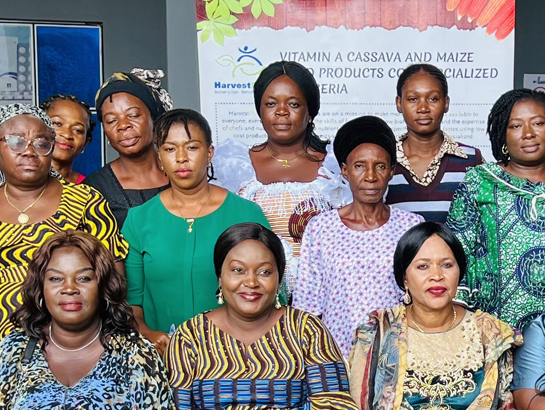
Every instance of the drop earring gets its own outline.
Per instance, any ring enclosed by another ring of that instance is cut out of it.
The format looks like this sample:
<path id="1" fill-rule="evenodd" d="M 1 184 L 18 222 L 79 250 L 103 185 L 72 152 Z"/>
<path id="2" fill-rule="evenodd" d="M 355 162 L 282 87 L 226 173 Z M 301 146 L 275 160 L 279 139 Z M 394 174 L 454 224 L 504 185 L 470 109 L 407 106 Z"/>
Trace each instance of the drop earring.
<path id="1" fill-rule="evenodd" d="M 217 301 L 219 305 L 223 305 L 224 303 L 224 299 L 222 291 L 222 290 L 221 286 L 219 289 L 219 293 L 217 297 Z"/>
<path id="2" fill-rule="evenodd" d="M 274 306 L 277 310 L 281 308 L 282 305 L 281 304 L 279 300 L 279 293 L 276 294 L 275 302 Z"/>
<path id="3" fill-rule="evenodd" d="M 406 288 L 405 291 L 405 296 L 403 298 L 403 303 L 406 305 L 410 305 L 412 301 L 412 299 L 408 291 L 408 288 Z"/>

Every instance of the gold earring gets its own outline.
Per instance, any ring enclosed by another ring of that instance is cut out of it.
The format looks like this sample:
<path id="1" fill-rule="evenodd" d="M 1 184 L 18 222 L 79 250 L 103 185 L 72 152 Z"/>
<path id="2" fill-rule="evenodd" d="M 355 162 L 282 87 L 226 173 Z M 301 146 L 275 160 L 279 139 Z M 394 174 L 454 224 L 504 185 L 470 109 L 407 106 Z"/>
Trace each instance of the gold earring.
<path id="1" fill-rule="evenodd" d="M 277 310 L 281 308 L 282 305 L 281 304 L 279 300 L 279 293 L 277 293 L 276 296 L 275 302 L 274 306 Z"/>
<path id="2" fill-rule="evenodd" d="M 224 303 L 224 299 L 222 291 L 222 288 L 220 288 L 219 291 L 219 293 L 217 297 L 217 301 L 219 305 L 223 305 Z"/>
<path id="3" fill-rule="evenodd" d="M 412 301 L 412 299 L 408 291 L 408 288 L 406 288 L 405 291 L 405 296 L 403 298 L 403 303 L 406 305 L 410 305 Z"/>
<path id="4" fill-rule="evenodd" d="M 503 145 L 501 150 L 502 154 L 507 155 L 508 155 L 509 152 L 506 144 Z"/>

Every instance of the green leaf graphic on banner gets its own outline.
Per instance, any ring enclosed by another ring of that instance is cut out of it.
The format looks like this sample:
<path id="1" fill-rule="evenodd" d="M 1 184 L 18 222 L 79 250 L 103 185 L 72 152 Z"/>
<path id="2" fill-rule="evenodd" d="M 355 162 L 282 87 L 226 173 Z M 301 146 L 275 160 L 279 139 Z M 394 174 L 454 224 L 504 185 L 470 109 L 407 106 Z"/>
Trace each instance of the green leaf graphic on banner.
<path id="1" fill-rule="evenodd" d="M 241 14 L 239 13 L 243 13 L 243 7 L 240 2 L 239 2 L 235 0 L 224 0 L 227 5 L 231 11 L 231 12 Z"/>
<path id="2" fill-rule="evenodd" d="M 284 0 L 201 0 L 206 2 L 205 10 L 208 19 L 197 23 L 197 30 L 202 31 L 201 36 L 201 43 L 205 42 L 212 36 L 214 40 L 217 44 L 224 45 L 225 37 L 236 37 L 237 35 L 235 30 L 232 26 L 238 19 L 230 13 L 240 14 L 244 12 L 244 8 L 252 4 L 251 12 L 256 20 L 262 13 L 273 18 L 275 14 L 274 4 L 282 4 Z M 234 68 L 236 70 L 240 65 Z"/>
<path id="3" fill-rule="evenodd" d="M 255 19 L 256 19 L 260 16 L 262 11 L 261 2 L 260 0 L 254 0 L 253 4 L 252 5 L 251 12 Z"/>

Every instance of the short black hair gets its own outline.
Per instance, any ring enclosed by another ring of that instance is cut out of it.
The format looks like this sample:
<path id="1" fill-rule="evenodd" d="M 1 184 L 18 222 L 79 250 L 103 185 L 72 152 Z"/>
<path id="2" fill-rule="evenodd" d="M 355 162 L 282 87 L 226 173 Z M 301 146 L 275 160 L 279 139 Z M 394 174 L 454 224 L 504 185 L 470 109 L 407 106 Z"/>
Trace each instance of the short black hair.
<path id="1" fill-rule="evenodd" d="M 221 234 L 218 239 L 214 248 L 214 260 L 215 272 L 218 279 L 220 278 L 223 264 L 228 253 L 237 245 L 246 240 L 255 240 L 260 242 L 268 248 L 272 252 L 279 274 L 279 283 L 281 282 L 284 274 L 286 263 L 284 249 L 281 241 L 275 233 L 261 225 L 257 223 L 239 223 L 230 227 Z"/>
<path id="2" fill-rule="evenodd" d="M 533 101 L 545 107 L 545 93 L 536 91 L 529 89 L 522 88 L 509 91 L 503 94 L 495 103 L 492 108 L 488 117 L 487 130 L 491 144 L 492 152 L 495 159 L 507 165 L 509 161 L 509 153 L 505 154 L 501 151 L 506 142 L 506 135 L 510 116 L 515 103 L 523 101 Z"/>
<path id="3" fill-rule="evenodd" d="M 86 112 L 88 119 L 87 129 L 86 134 L 86 139 L 85 143 L 88 144 L 92 141 L 94 127 L 96 126 L 96 122 L 93 120 L 92 115 L 89 104 L 84 101 L 80 100 L 77 96 L 68 94 L 57 94 L 51 96 L 45 100 L 40 104 L 40 108 L 46 112 L 52 108 L 57 101 L 70 101 L 79 105 Z"/>
<path id="4" fill-rule="evenodd" d="M 431 236 L 436 235 L 443 239 L 452 251 L 459 267 L 460 273 L 459 284 L 465 275 L 467 266 L 466 256 L 462 245 L 458 239 L 452 231 L 441 223 L 427 221 L 419 224 L 411 228 L 403 234 L 399 241 L 394 254 L 394 274 L 396 282 L 401 290 L 405 290 L 405 286 L 404 282 L 407 269 L 426 240 L 428 240 Z"/>
<path id="5" fill-rule="evenodd" d="M 447 97 L 448 95 L 448 83 L 446 78 L 443 72 L 437 67 L 433 65 L 429 64 L 414 64 L 407 67 L 401 74 L 398 79 L 397 86 L 397 96 L 401 98 L 402 96 L 402 89 L 403 87 L 410 77 L 420 72 L 425 72 L 431 75 L 440 83 L 444 96 Z"/>
<path id="6" fill-rule="evenodd" d="M 189 109 L 173 109 L 164 113 L 157 118 L 154 123 L 154 138 L 155 142 L 158 147 L 162 146 L 166 140 L 171 127 L 177 124 L 183 124 L 184 128 L 190 140 L 191 138 L 191 134 L 188 126 L 190 123 L 195 125 L 201 129 L 204 134 L 205 142 L 209 148 L 212 144 L 212 134 L 210 126 L 205 117 L 195 110 Z M 214 171 L 212 163 L 210 163 L 208 178 L 209 181 L 214 179 Z"/>
<path id="7" fill-rule="evenodd" d="M 326 154 L 329 141 L 323 140 L 314 132 L 315 125 L 313 120 L 318 114 L 320 106 L 320 90 L 312 73 L 305 67 L 297 62 L 289 61 L 277 61 L 266 67 L 260 74 L 254 85 L 254 101 L 257 113 L 261 117 L 260 111 L 261 101 L 266 90 L 272 81 L 281 76 L 285 75 L 292 79 L 298 86 L 302 92 L 305 98 L 311 120 L 306 129 L 306 138 L 303 145 L 306 153 L 309 155 L 307 149 L 310 148 L 322 154 Z"/>

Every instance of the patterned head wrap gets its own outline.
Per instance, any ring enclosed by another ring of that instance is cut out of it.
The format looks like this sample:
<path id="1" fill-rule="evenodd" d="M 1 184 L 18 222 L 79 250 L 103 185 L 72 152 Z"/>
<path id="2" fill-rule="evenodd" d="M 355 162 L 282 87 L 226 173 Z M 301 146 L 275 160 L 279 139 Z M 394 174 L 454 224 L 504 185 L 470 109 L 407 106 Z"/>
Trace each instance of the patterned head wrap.
<path id="1" fill-rule="evenodd" d="M 341 168 L 343 163 L 346 163 L 347 158 L 354 149 L 361 144 L 366 143 L 371 143 L 381 147 L 390 155 L 390 165 L 393 166 L 397 163 L 396 154 L 396 141 L 394 133 L 385 121 L 378 117 L 372 116 L 360 116 L 344 124 L 337 132 L 333 145 L 334 154 Z"/>
<path id="2" fill-rule="evenodd" d="M 138 68 L 133 68 L 130 73 L 118 72 L 114 73 L 101 87 L 98 91 L 96 97 L 97 118 L 102 122 L 102 106 L 105 100 L 110 96 L 117 93 L 128 93 L 140 99 L 147 107 L 150 111 L 153 120 L 165 112 L 173 108 L 173 102 L 167 91 L 161 87 L 161 80 L 164 76 L 163 70 L 149 70 Z"/>
<path id="3" fill-rule="evenodd" d="M 54 127 L 52 121 L 48 115 L 43 110 L 36 106 L 29 104 L 19 103 L 15 103 L 4 106 L 0 106 L 0 125 L 4 124 L 8 120 L 16 116 L 26 114 L 31 115 L 39 119 L 44 122 L 46 126 L 54 132 Z"/>

